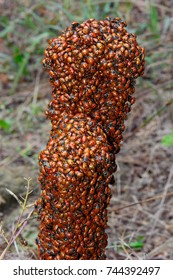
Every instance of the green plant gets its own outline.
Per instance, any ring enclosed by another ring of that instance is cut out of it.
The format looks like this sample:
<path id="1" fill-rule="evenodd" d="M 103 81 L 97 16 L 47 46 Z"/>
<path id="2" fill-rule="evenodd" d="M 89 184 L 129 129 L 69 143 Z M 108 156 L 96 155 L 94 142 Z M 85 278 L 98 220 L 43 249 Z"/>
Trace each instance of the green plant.
<path id="1" fill-rule="evenodd" d="M 161 141 L 164 146 L 169 147 L 173 146 L 173 132 L 170 133 L 166 135 L 162 138 L 162 141 Z"/>
<path id="2" fill-rule="evenodd" d="M 11 129 L 12 125 L 12 121 L 9 119 L 0 119 L 0 129 L 4 129 L 2 130 L 9 132 Z"/>
<path id="3" fill-rule="evenodd" d="M 144 245 L 144 236 L 137 236 L 135 241 L 131 241 L 129 244 L 129 247 L 135 250 L 142 250 L 142 249 Z"/>

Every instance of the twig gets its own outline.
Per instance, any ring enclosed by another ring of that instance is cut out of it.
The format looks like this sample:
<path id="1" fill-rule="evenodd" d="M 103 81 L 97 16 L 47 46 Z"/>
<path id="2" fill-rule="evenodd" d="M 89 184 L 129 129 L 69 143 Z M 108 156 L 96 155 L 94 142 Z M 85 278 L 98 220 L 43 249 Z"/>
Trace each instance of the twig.
<path id="1" fill-rule="evenodd" d="M 9 241 L 7 241 L 8 243 L 6 247 L 0 256 L 0 259 L 1 261 L 4 257 L 6 253 L 16 239 L 22 231 L 23 229 L 26 225 L 32 214 L 34 210 L 31 211 L 27 216 L 27 218 L 22 220 L 23 215 L 25 211 L 27 208 L 27 203 L 29 194 L 31 193 L 30 188 L 30 184 L 31 178 L 23 178 L 28 181 L 26 182 L 28 183 L 26 187 L 26 194 L 22 206 L 21 204 L 22 209 L 21 214 L 20 214 L 15 227 L 12 233 L 11 237 Z"/>
<path id="2" fill-rule="evenodd" d="M 114 212 L 112 211 L 117 212 L 118 212 L 126 208 L 127 208 L 140 204 L 144 204 L 142 203 L 153 201 L 160 198 L 164 198 L 163 197 L 163 194 L 159 195 L 156 195 L 158 196 L 147 198 L 149 199 L 142 200 L 131 204 L 127 204 L 129 205 L 123 207 L 110 209 L 109 212 Z M 169 192 L 165 195 L 164 196 L 165 197 L 172 196 L 173 194 L 173 192 Z"/>
<path id="3" fill-rule="evenodd" d="M 172 165 L 167 181 L 165 185 L 164 190 L 160 204 L 159 208 L 154 218 L 152 226 L 150 235 L 152 236 L 154 229 L 155 228 L 157 223 L 158 223 L 159 218 L 163 208 L 163 206 L 165 202 L 165 198 L 167 197 L 169 188 L 170 188 L 171 184 L 170 184 L 173 174 L 173 165 Z"/>

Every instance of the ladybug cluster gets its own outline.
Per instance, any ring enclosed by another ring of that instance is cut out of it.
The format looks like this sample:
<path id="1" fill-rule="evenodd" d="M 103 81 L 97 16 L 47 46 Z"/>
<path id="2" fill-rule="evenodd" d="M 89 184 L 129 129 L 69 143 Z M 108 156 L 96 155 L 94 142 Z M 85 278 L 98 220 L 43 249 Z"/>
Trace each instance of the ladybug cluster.
<path id="1" fill-rule="evenodd" d="M 124 128 L 124 121 L 135 100 L 133 96 L 135 83 L 135 79 L 144 73 L 144 49 L 137 44 L 136 36 L 125 31 L 126 23 L 117 18 L 113 19 L 108 18 L 98 21 L 90 19 L 81 24 L 75 22 L 58 37 L 49 41 L 49 45 L 45 52 L 45 57 L 43 64 L 50 76 L 53 98 L 50 102 L 46 114 L 51 121 L 52 127 L 46 149 L 39 154 L 40 174 L 39 179 L 41 186 L 41 198 L 36 202 L 36 206 L 40 221 L 39 232 L 37 240 L 39 259 L 45 259 L 83 260 L 90 259 L 97 260 L 106 258 L 105 251 L 107 243 L 107 235 L 105 231 L 107 224 L 107 209 L 111 196 L 109 185 L 113 182 L 113 174 L 116 170 L 115 155 L 120 149 Z"/>

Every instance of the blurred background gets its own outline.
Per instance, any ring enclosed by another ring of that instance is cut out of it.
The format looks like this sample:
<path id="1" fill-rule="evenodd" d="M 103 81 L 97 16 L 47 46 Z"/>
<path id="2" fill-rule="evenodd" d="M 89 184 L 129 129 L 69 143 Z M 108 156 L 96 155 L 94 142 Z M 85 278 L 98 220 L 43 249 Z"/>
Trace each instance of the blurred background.
<path id="1" fill-rule="evenodd" d="M 137 80 L 136 89 L 136 101 L 129 116 L 124 134 L 124 141 L 117 157 L 118 170 L 115 174 L 115 184 L 112 188 L 112 197 L 108 215 L 109 219 L 107 257 L 109 259 L 173 259 L 173 97 L 173 0 L 134 1 L 115 1 L 95 0 L 77 1 L 23 0 L 16 1 L 0 0 L 0 81 L 0 129 L 1 133 L 0 150 L 0 252 L 5 259 L 37 259 L 37 252 L 35 243 L 38 227 L 38 222 L 33 212 L 33 205 L 40 192 L 37 179 L 39 174 L 38 159 L 39 152 L 44 149 L 48 140 L 51 126 L 44 113 L 51 98 L 51 90 L 47 73 L 43 71 L 42 66 L 43 52 L 47 45 L 48 40 L 59 35 L 61 31 L 75 21 L 82 22 L 89 18 L 103 19 L 107 16 L 114 17 L 119 17 L 127 22 L 127 30 L 132 33 L 136 33 L 138 41 L 145 48 L 146 54 L 145 75 Z M 26 181 L 30 177 L 32 181 Z M 12 244 L 11 248 L 8 244 Z"/>

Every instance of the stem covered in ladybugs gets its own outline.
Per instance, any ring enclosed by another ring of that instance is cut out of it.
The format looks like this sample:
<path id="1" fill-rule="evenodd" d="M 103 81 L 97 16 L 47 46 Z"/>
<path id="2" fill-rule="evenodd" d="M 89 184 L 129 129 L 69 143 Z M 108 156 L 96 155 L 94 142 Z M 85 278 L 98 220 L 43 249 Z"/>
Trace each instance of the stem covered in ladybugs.
<path id="1" fill-rule="evenodd" d="M 40 173 L 39 179 L 41 186 L 41 198 L 37 201 L 36 206 L 40 221 L 39 232 L 37 240 L 39 259 L 72 259 L 76 260 L 93 259 L 106 259 L 105 250 L 107 243 L 107 235 L 105 231 L 107 224 L 107 207 L 110 201 L 111 193 L 108 185 L 112 182 L 113 174 L 116 170 L 115 155 L 120 149 L 120 144 L 122 140 L 122 133 L 125 129 L 124 122 L 135 100 L 133 96 L 135 89 L 135 79 L 143 74 L 144 68 L 144 49 L 139 46 L 136 40 L 136 36 L 127 32 L 125 28 L 126 23 L 117 18 L 113 19 L 108 18 L 98 21 L 90 19 L 81 24 L 75 22 L 58 37 L 49 41 L 49 45 L 45 52 L 43 63 L 49 74 L 52 87 L 52 99 L 48 106 L 47 117 L 51 120 L 52 128 L 47 146 L 39 155 Z"/>

